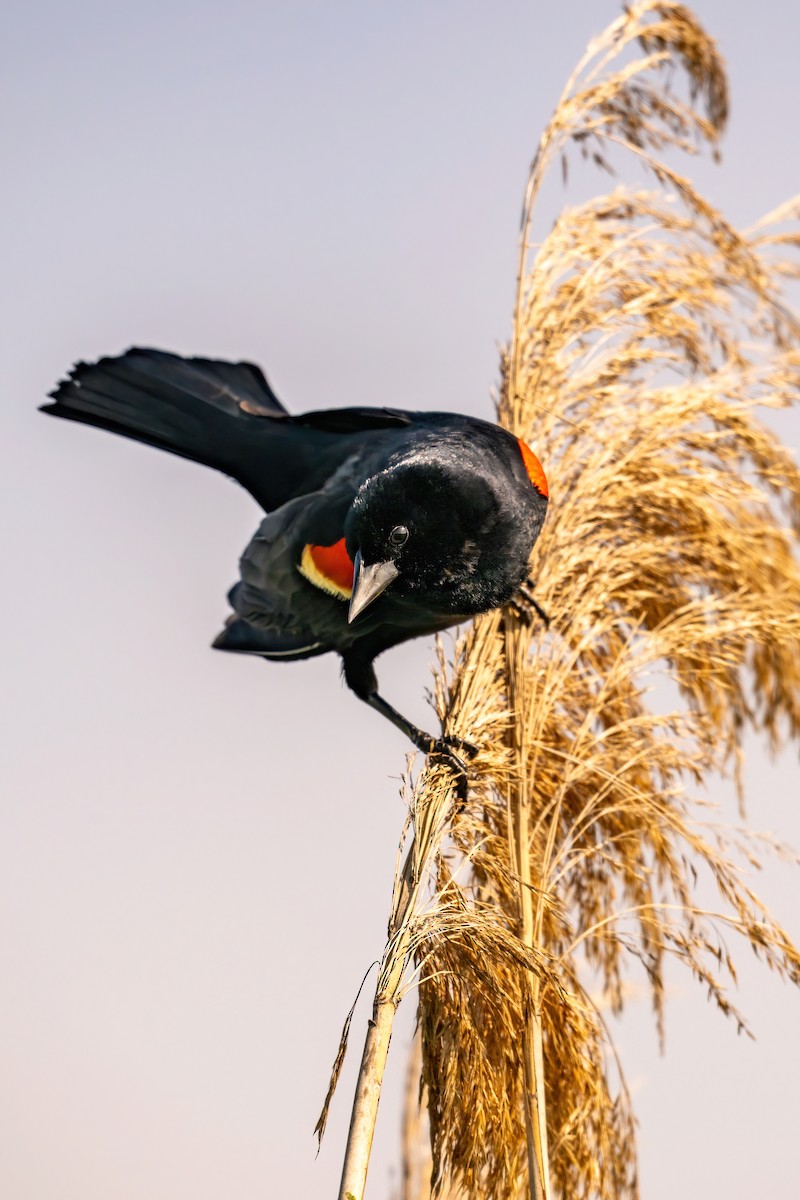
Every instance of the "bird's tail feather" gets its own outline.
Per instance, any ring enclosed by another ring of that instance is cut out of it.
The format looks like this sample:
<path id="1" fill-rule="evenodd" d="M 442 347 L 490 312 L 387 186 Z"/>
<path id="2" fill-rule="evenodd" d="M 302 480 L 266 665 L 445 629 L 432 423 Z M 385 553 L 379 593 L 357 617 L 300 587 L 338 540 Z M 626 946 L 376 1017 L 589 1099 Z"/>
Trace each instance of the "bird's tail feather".
<path id="1" fill-rule="evenodd" d="M 232 474 L 241 440 L 247 437 L 254 417 L 273 418 L 281 422 L 289 417 L 258 367 L 247 362 L 233 363 L 195 358 L 188 359 L 158 350 L 134 348 L 118 358 L 103 358 L 94 364 L 79 363 L 51 394 L 53 402 L 42 407 L 43 412 L 105 429 Z"/>

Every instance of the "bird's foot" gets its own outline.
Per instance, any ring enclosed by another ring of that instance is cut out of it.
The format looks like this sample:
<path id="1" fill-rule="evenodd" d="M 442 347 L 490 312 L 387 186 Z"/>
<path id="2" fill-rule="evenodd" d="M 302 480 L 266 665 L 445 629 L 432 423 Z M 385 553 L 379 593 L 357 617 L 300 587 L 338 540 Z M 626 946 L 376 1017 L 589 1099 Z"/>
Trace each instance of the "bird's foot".
<path id="1" fill-rule="evenodd" d="M 443 735 L 439 738 L 431 738 L 427 747 L 420 746 L 430 759 L 446 764 L 454 775 L 457 801 L 456 812 L 461 813 L 467 800 L 469 777 L 469 770 L 465 759 L 470 760 L 478 755 L 480 748 L 468 740 L 452 735 Z"/>
<path id="2" fill-rule="evenodd" d="M 430 762 L 443 764 L 449 769 L 454 779 L 457 804 L 456 811 L 460 813 L 463 809 L 467 798 L 469 777 L 467 764 L 452 748 L 452 739 L 448 738 L 432 739 L 429 747 L 425 751 Z M 468 743 L 459 743 L 459 748 L 464 748 Z M 469 750 L 476 750 L 471 745 Z"/>
<path id="3" fill-rule="evenodd" d="M 533 580 L 527 579 L 520 587 L 507 606 L 516 619 L 528 627 L 534 623 L 534 614 L 541 620 L 546 629 L 550 629 L 551 619 L 548 613 L 540 606 L 533 593 Z"/>
<path id="4" fill-rule="evenodd" d="M 368 703 L 405 734 L 416 748 L 430 758 L 448 765 L 454 775 L 459 809 L 463 808 L 467 795 L 468 779 L 468 769 L 463 757 L 472 758 L 478 753 L 478 747 L 463 739 L 445 734 L 438 738 L 418 728 L 389 704 L 377 691 L 372 691 L 366 698 Z"/>
<path id="5" fill-rule="evenodd" d="M 440 739 L 436 739 L 437 743 L 443 746 L 448 750 L 452 752 L 454 751 L 468 759 L 473 759 L 479 754 L 480 748 L 473 743 L 456 735 L 442 735 Z"/>

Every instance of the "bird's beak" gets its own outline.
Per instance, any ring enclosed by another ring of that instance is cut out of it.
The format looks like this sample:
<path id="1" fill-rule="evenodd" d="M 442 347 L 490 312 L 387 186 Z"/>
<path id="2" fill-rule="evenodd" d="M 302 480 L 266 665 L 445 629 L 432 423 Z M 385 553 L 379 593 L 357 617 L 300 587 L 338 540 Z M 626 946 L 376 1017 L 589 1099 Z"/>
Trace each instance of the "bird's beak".
<path id="1" fill-rule="evenodd" d="M 354 583 L 347 620 L 351 622 L 380 595 L 399 574 L 399 570 L 391 560 L 375 564 L 364 565 L 359 551 L 354 558 Z"/>

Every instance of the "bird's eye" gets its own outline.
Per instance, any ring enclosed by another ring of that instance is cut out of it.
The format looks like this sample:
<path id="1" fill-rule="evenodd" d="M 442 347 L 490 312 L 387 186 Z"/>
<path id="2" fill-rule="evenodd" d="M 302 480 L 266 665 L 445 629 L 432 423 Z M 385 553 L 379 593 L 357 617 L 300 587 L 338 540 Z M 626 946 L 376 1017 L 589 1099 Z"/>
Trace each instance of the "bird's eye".
<path id="1" fill-rule="evenodd" d="M 409 536 L 409 531 L 404 525 L 400 525 L 393 528 L 389 535 L 389 542 L 394 546 L 399 547 L 405 544 Z"/>

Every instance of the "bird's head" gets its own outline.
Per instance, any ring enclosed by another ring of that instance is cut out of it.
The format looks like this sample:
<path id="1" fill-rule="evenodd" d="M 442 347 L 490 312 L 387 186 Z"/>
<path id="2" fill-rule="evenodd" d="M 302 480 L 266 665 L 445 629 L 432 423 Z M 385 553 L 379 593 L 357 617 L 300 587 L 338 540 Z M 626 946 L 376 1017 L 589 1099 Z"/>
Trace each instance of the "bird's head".
<path id="1" fill-rule="evenodd" d="M 344 525 L 347 548 L 356 568 L 349 617 L 352 621 L 381 595 L 410 602 L 433 613 L 458 617 L 484 612 L 508 601 L 525 577 L 530 553 L 543 520 L 547 501 L 526 483 L 519 486 L 481 461 L 455 461 L 435 450 L 428 454 L 418 452 L 366 480 L 358 492 Z"/>

